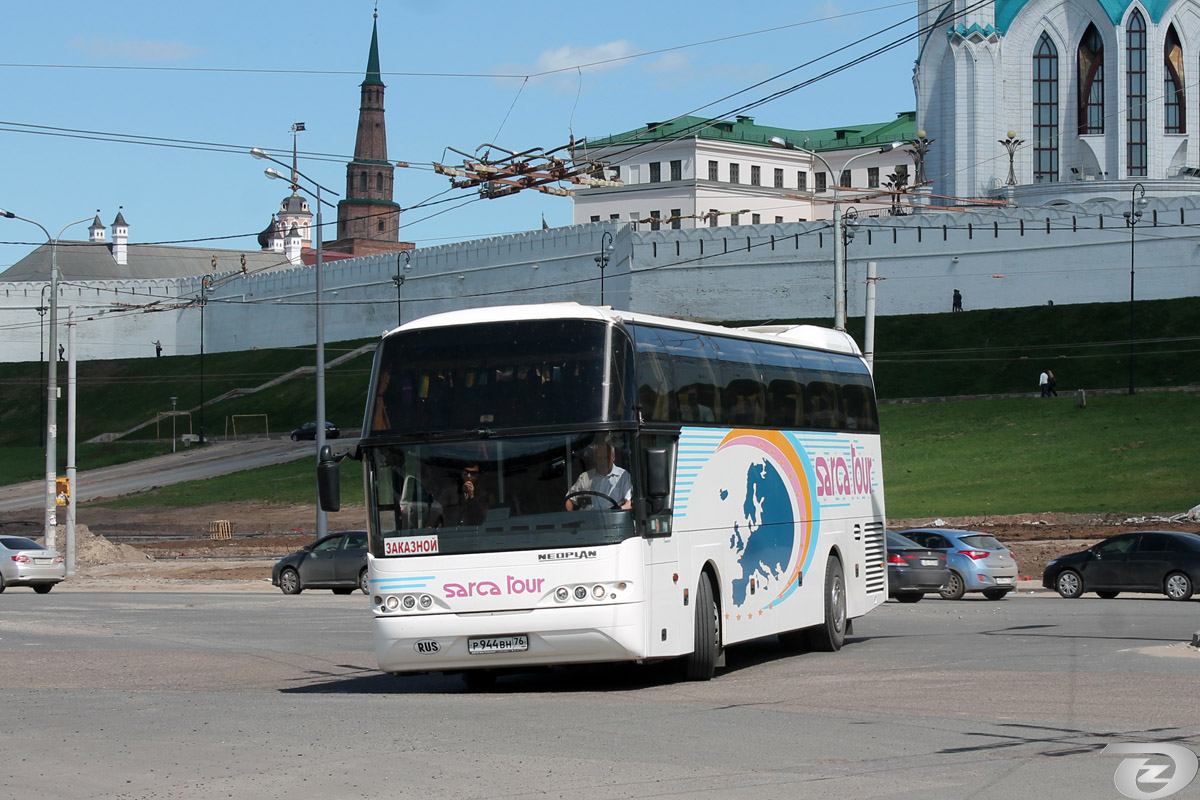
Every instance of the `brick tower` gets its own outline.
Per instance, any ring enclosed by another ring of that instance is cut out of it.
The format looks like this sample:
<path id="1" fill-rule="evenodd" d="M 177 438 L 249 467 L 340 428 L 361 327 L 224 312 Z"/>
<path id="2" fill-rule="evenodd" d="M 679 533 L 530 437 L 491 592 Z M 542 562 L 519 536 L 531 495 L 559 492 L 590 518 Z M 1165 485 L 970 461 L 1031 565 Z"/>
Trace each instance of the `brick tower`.
<path id="1" fill-rule="evenodd" d="M 394 169 L 387 157 L 384 99 L 385 86 L 381 80 L 376 16 L 373 27 L 365 78 L 361 85 L 361 98 L 358 128 L 353 159 L 347 166 L 345 198 L 337 203 L 337 240 L 325 245 L 326 249 L 354 256 L 412 248 L 411 244 L 398 242 L 400 205 L 393 201 Z"/>

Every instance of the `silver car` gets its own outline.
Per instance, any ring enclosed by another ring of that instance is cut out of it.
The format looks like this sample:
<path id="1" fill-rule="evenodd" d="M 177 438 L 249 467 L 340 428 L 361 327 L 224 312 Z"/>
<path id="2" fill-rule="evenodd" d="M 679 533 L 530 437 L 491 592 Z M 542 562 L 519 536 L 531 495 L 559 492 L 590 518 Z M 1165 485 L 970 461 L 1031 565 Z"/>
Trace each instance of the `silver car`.
<path id="1" fill-rule="evenodd" d="M 0 535 L 0 593 L 10 586 L 30 586 L 38 593 L 48 593 L 55 584 L 65 579 L 66 575 L 65 561 L 62 555 L 56 551 L 48 550 L 36 541 L 25 537 Z"/>
<path id="2" fill-rule="evenodd" d="M 959 600 L 968 592 L 980 592 L 989 600 L 1000 600 L 1014 589 L 1018 578 L 1018 568 L 1011 552 L 990 534 L 973 531 L 950 529 L 918 529 L 899 532 L 904 536 L 928 548 L 946 552 L 946 566 L 951 570 L 950 581 L 939 593 L 944 599 Z"/>

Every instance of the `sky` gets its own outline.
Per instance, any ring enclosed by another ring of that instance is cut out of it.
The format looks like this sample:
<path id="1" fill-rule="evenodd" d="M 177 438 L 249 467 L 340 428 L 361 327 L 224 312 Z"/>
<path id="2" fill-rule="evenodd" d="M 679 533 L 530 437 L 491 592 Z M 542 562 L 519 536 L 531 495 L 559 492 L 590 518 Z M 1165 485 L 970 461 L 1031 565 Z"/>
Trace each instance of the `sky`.
<path id="1" fill-rule="evenodd" d="M 346 164 L 352 156 L 375 1 L 275 3 L 212 1 L 200 3 L 122 2 L 101 5 L 64 0 L 55 3 L 18 3 L 6 9 L 0 54 L 0 207 L 41 223 L 52 235 L 79 218 L 89 222 L 66 229 L 63 240 L 83 240 L 95 213 L 109 227 L 120 208 L 130 227 L 129 243 L 174 242 L 225 249 L 258 249 L 256 238 L 289 191 L 283 182 L 269 180 L 248 149 L 257 146 L 290 163 L 293 122 L 306 123 L 298 141 L 301 171 L 334 192 L 344 193 Z M 401 239 L 423 247 L 538 228 L 571 224 L 571 199 L 531 192 L 489 200 L 450 187 L 449 178 L 432 172 L 431 163 L 455 164 L 485 143 L 518 152 L 537 147 L 551 150 L 583 137 L 597 138 L 686 114 L 728 118 L 738 107 L 814 77 L 915 32 L 917 3 L 888 0 L 763 0 L 751 5 L 703 0 L 687 4 L 520 2 L 378 0 L 378 31 L 390 160 L 413 165 L 396 171 L 395 200 L 402 206 Z M 911 74 L 917 46 L 910 42 L 747 112 L 760 124 L 805 129 L 886 121 L 915 108 Z M 47 239 L 38 227 L 0 218 L 0 271 Z M 336 212 L 325 210 L 326 240 L 331 239 Z"/>

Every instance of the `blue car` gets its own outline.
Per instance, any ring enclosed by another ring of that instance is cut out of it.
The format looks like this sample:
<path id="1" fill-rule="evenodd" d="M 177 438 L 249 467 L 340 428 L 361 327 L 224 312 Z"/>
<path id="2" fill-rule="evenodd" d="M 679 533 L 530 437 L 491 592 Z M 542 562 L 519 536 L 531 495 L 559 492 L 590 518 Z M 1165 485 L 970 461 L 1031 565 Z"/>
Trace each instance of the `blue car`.
<path id="1" fill-rule="evenodd" d="M 989 534 L 980 532 L 954 529 L 915 529 L 899 532 L 903 536 L 927 548 L 945 552 L 947 566 L 950 570 L 950 578 L 947 584 L 939 593 L 944 599 L 959 600 L 968 592 L 978 592 L 990 600 L 1000 600 L 1015 588 L 1019 570 L 1011 551 Z"/>

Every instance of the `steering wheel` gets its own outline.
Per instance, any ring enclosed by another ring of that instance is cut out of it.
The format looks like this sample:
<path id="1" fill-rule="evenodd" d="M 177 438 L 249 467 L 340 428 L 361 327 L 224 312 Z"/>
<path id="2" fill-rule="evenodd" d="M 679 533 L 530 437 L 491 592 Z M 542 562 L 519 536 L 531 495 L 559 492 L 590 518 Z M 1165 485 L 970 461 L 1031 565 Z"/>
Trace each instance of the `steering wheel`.
<path id="1" fill-rule="evenodd" d="M 569 501 L 573 498 L 579 496 L 595 496 L 609 501 L 612 505 L 612 509 L 620 509 L 621 505 L 617 500 L 606 494 L 600 492 L 588 490 L 578 490 L 567 493 L 565 500 Z"/>

